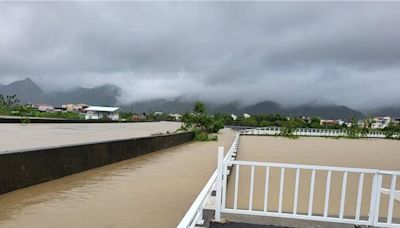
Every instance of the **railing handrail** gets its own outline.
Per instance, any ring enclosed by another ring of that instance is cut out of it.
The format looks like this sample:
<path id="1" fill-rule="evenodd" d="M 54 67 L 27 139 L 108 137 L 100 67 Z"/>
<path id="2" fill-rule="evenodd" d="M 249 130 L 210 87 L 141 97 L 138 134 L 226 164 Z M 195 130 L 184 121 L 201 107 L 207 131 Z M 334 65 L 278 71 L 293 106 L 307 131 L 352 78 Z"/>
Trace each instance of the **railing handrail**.
<path id="1" fill-rule="evenodd" d="M 376 169 L 357 168 L 328 166 L 314 165 L 297 164 L 283 163 L 266 162 L 250 161 L 242 161 L 236 160 L 234 161 L 228 161 L 224 164 L 227 165 L 239 165 L 260 166 L 264 167 L 283 168 L 302 169 L 311 170 L 332 171 L 344 172 L 361 173 L 369 173 L 373 174 L 374 173 L 391 174 L 400 175 L 400 171 L 383 171 Z"/>
<path id="2" fill-rule="evenodd" d="M 227 213 L 266 216 L 310 220 L 328 222 L 335 222 L 359 225 L 370 225 L 382 227 L 400 227 L 399 221 L 393 222 L 393 218 L 394 204 L 396 200 L 400 200 L 400 190 L 396 190 L 396 179 L 400 177 L 400 171 L 393 171 L 374 169 L 309 165 L 251 161 L 234 161 L 224 160 L 219 167 L 223 170 L 230 166 L 235 165 L 236 169 L 236 173 L 233 200 L 233 205 L 226 209 L 225 200 L 223 200 L 221 205 L 222 209 L 219 213 Z M 244 166 L 251 167 L 250 182 L 249 204 L 248 209 L 237 208 L 238 196 L 239 168 Z M 324 211 L 324 215 L 318 215 L 313 213 L 313 202 L 314 196 L 316 171 L 327 171 L 325 192 Z M 308 201 L 308 210 L 307 214 L 297 212 L 300 175 L 301 170 L 308 170 L 312 171 L 310 177 L 310 189 Z M 344 217 L 345 210 L 348 176 L 351 173 L 358 173 L 358 188 L 355 214 L 349 217 Z M 294 189 L 293 208 L 291 212 L 283 212 L 282 209 L 285 174 L 286 169 L 292 169 L 296 170 L 296 176 Z M 343 173 L 340 197 L 340 206 L 339 217 L 336 215 L 329 214 L 329 207 L 331 184 L 331 177 L 333 172 Z M 253 209 L 254 179 L 256 166 L 265 168 L 264 206 L 263 209 Z M 267 207 L 270 171 L 270 168 L 276 168 L 280 169 L 279 190 L 279 196 L 278 209 L 270 211 Z M 372 174 L 373 180 L 371 187 L 371 202 L 367 219 L 360 217 L 364 185 L 365 174 Z M 382 222 L 379 218 L 381 193 L 389 195 L 389 203 L 386 222 Z M 391 183 L 390 188 L 385 188 L 382 184 L 382 179 L 384 175 L 391 176 Z M 224 184 L 220 191 L 226 191 L 226 183 Z"/>
<path id="3" fill-rule="evenodd" d="M 339 137 L 348 135 L 349 134 L 348 130 L 344 129 L 331 129 L 311 128 L 296 128 L 296 129 L 293 133 L 294 135 L 305 136 L 339 136 Z M 280 127 L 254 127 L 256 128 L 251 128 L 243 129 L 239 131 L 242 134 L 249 134 L 264 135 L 275 135 L 281 133 L 282 128 Z M 372 130 L 367 133 L 363 136 L 360 132 L 358 137 L 373 138 L 379 138 L 386 137 L 385 133 L 377 130 Z M 393 137 L 399 137 L 400 133 L 395 133 L 391 136 Z M 259 132 L 262 131 L 267 131 L 263 133 Z"/>
<path id="4" fill-rule="evenodd" d="M 189 209 L 178 225 L 177 227 L 180 228 L 185 228 L 190 227 L 197 214 L 200 207 L 201 207 L 210 191 L 212 191 L 213 188 L 215 184 L 217 175 L 217 171 L 216 169 L 210 178 L 207 183 L 201 191 Z"/>
<path id="5" fill-rule="evenodd" d="M 213 174 L 211 176 L 208 181 L 194 201 L 189 209 L 178 225 L 177 227 L 179 228 L 183 228 L 192 227 L 191 225 L 196 225 L 192 223 L 197 221 L 195 221 L 196 216 L 204 206 L 207 197 L 213 189 L 215 185 L 217 177 L 217 170 L 215 170 Z M 224 161 L 228 160 L 228 159 L 232 154 L 238 142 L 241 133 L 237 133 L 232 144 L 230 148 L 224 157 Z"/>

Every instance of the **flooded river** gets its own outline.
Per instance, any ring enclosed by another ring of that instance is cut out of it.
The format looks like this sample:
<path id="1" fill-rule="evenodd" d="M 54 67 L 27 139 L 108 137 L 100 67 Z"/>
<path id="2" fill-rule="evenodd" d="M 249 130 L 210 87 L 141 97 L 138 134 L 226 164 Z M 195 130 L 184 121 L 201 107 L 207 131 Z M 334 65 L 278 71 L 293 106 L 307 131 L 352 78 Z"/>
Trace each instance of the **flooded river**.
<path id="1" fill-rule="evenodd" d="M 37 123 L 33 124 L 0 124 L 0 153 L 6 151 L 22 150 L 38 148 L 65 145 L 122 139 L 148 136 L 159 133 L 173 132 L 181 126 L 181 123 L 175 122 L 140 122 L 138 123 L 95 123 L 85 124 L 81 123 L 73 124 L 66 123 L 56 124 L 41 124 Z"/>
<path id="2" fill-rule="evenodd" d="M 222 145 L 228 148 L 231 144 L 235 133 L 230 130 L 223 130 L 219 135 L 219 142 L 192 142 L 161 151 L 148 154 L 132 159 L 95 169 L 5 194 L 0 195 L 0 227 L 25 228 L 45 228 L 64 227 L 83 228 L 98 227 L 102 228 L 143 227 L 175 227 L 183 216 L 216 168 L 216 158 L 218 145 Z"/>

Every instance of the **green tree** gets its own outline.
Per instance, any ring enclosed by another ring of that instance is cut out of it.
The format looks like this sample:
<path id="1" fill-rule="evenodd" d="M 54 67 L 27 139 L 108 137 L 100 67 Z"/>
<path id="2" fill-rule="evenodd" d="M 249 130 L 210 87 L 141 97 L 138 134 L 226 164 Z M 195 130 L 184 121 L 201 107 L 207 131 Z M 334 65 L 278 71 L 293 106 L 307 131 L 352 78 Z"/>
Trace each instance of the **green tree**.
<path id="1" fill-rule="evenodd" d="M 182 116 L 181 120 L 183 123 L 179 131 L 195 131 L 195 140 L 204 141 L 215 140 L 218 138 L 214 135 L 209 135 L 213 133 L 218 133 L 218 131 L 224 127 L 224 123 L 222 118 L 218 118 L 214 116 L 207 113 L 205 105 L 201 102 L 197 101 L 194 107 L 194 111 L 191 113 L 186 113 Z"/>
<path id="2" fill-rule="evenodd" d="M 243 122 L 245 126 L 249 126 L 254 127 L 260 126 L 259 125 L 256 119 L 252 116 L 253 117 L 244 118 Z"/>
<path id="3" fill-rule="evenodd" d="M 201 101 L 196 101 L 194 107 L 194 113 L 201 114 L 205 114 L 206 112 L 206 108 L 204 104 L 205 103 L 199 102 Z"/>
<path id="4" fill-rule="evenodd" d="M 273 124 L 273 123 L 267 120 L 262 120 L 260 123 L 260 127 L 266 127 L 274 125 Z"/>
<path id="5" fill-rule="evenodd" d="M 281 135 L 285 137 L 291 138 L 294 139 L 299 137 L 296 134 L 295 136 L 295 132 L 301 123 L 298 118 L 291 118 L 284 122 L 283 121 L 283 125 L 281 129 Z"/>
<path id="6" fill-rule="evenodd" d="M 321 124 L 320 124 L 321 122 L 320 118 L 314 117 L 311 119 L 310 127 L 313 128 L 321 128 Z"/>

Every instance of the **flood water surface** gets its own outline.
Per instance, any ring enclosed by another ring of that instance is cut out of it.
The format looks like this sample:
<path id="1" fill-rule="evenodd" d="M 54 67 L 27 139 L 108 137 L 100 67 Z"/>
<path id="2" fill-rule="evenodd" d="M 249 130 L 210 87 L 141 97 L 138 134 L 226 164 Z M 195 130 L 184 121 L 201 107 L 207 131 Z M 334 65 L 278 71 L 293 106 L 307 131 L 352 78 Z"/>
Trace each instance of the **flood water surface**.
<path id="1" fill-rule="evenodd" d="M 228 148 L 231 144 L 235 133 L 230 130 L 223 130 L 219 137 L 218 142 L 193 142 L 110 165 L 66 177 L 9 193 L 0 195 L 0 227 L 36 228 L 55 227 L 72 227 L 76 228 L 85 227 L 175 227 L 188 209 L 211 175 L 216 167 L 217 147 L 222 145 Z"/>

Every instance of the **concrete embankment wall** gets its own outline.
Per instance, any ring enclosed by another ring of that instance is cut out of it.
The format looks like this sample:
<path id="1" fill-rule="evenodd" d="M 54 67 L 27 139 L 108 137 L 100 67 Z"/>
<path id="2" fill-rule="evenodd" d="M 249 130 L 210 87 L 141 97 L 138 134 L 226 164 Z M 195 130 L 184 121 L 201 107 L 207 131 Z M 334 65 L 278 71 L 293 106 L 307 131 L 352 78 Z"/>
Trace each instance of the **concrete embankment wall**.
<path id="1" fill-rule="evenodd" d="M 49 148 L 38 149 L 27 151 L 18 151 L 0 154 L 0 194 L 55 179 L 86 170 L 109 164 L 131 158 L 148 153 L 185 143 L 192 140 L 195 135 L 191 132 L 186 133 L 181 133 L 147 137 L 83 144 Z"/>

